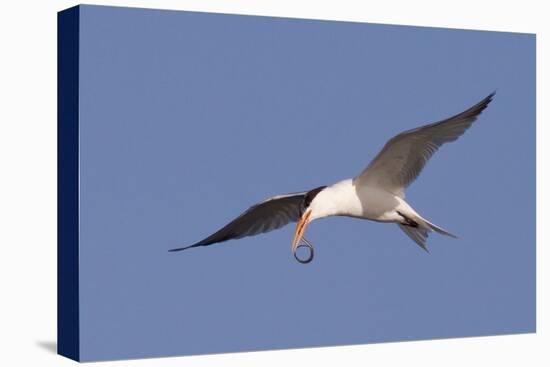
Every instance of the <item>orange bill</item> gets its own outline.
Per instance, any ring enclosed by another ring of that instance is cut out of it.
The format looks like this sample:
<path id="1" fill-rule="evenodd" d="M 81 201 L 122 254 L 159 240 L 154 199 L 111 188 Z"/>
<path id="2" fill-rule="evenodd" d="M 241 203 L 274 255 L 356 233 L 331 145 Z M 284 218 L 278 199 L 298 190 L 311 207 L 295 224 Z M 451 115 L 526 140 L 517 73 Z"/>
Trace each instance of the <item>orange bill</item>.
<path id="1" fill-rule="evenodd" d="M 309 224 L 309 219 L 311 215 L 311 209 L 307 209 L 301 217 L 296 226 L 292 244 L 292 251 L 295 252 L 304 234 L 308 224 Z"/>

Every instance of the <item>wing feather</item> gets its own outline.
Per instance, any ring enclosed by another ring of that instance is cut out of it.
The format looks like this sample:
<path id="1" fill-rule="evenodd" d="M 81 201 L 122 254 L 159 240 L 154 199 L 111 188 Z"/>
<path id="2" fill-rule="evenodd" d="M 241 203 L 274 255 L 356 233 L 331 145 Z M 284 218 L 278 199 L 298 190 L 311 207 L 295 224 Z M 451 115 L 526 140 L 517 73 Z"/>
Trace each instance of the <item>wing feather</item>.
<path id="1" fill-rule="evenodd" d="M 282 227 L 291 222 L 295 222 L 299 219 L 302 203 L 307 192 L 301 192 L 277 196 L 270 198 L 251 207 L 225 226 L 213 234 L 198 242 L 190 246 L 169 250 L 172 251 L 180 251 L 192 247 L 205 246 L 233 239 L 236 239 L 268 232 Z"/>
<path id="2" fill-rule="evenodd" d="M 355 178 L 355 182 L 360 185 L 374 186 L 383 188 L 399 196 L 404 198 L 404 189 L 416 179 L 428 161 L 439 148 L 443 144 L 457 140 L 472 124 L 491 101 L 495 93 L 492 93 L 474 106 L 456 115 L 441 121 L 403 132 L 389 140 L 378 154 L 361 174 Z"/>

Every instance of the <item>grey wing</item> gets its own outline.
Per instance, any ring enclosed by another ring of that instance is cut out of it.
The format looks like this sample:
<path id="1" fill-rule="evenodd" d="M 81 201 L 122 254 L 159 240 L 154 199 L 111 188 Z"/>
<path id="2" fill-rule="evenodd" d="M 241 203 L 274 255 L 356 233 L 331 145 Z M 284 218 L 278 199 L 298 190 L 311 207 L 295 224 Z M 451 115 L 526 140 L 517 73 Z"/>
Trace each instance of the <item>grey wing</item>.
<path id="1" fill-rule="evenodd" d="M 403 132 L 389 140 L 380 152 L 362 173 L 354 179 L 356 184 L 380 187 L 404 198 L 404 189 L 417 178 L 427 162 L 442 144 L 456 140 L 467 130 L 491 101 L 495 93 L 494 92 L 475 105 L 461 113 L 441 121 Z"/>
<path id="2" fill-rule="evenodd" d="M 297 221 L 300 215 L 302 202 L 307 192 L 302 192 L 276 196 L 270 198 L 251 207 L 235 219 L 213 234 L 198 242 L 189 246 L 168 250 L 171 251 L 179 251 L 194 247 L 205 246 L 224 241 L 246 237 L 268 232 L 280 228 L 289 223 Z"/>

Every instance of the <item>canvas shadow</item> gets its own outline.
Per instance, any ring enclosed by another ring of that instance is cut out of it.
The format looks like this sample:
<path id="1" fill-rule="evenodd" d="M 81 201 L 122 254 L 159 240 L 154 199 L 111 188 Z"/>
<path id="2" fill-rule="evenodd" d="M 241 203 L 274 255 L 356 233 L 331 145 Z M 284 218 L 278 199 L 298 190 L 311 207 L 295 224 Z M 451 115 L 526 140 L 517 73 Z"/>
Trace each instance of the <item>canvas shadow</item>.
<path id="1" fill-rule="evenodd" d="M 55 354 L 57 354 L 57 345 L 56 341 L 36 341 L 36 345 L 49 352 Z"/>

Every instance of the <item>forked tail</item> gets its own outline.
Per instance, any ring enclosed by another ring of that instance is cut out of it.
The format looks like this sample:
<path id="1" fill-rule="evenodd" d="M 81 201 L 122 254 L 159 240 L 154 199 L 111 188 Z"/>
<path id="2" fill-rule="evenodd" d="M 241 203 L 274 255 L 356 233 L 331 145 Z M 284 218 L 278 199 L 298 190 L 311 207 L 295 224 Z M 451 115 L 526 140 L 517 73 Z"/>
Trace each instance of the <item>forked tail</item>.
<path id="1" fill-rule="evenodd" d="M 457 239 L 458 237 L 455 235 L 440 227 L 439 227 L 436 225 L 423 218 L 420 219 L 429 227 L 429 228 L 438 233 L 444 235 Z"/>
<path id="2" fill-rule="evenodd" d="M 399 212 L 398 213 L 405 219 L 405 223 L 398 223 L 399 227 L 416 243 L 423 249 L 428 252 L 427 243 L 428 236 L 430 231 L 434 231 L 440 234 L 448 236 L 454 238 L 458 238 L 457 236 L 432 223 L 418 215 L 419 214 L 414 215 L 414 219 L 406 216 Z"/>

